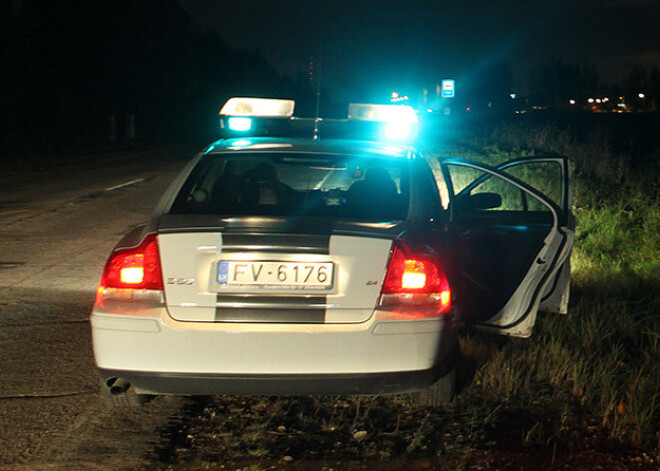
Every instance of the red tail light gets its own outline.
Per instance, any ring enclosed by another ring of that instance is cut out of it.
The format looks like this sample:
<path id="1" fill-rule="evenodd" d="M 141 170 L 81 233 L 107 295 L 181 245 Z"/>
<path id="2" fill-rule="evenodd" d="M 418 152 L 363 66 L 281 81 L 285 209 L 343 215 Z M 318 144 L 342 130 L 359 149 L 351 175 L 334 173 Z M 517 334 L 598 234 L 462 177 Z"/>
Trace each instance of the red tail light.
<path id="1" fill-rule="evenodd" d="M 423 318 L 439 316 L 449 311 L 451 307 L 451 292 L 446 275 L 440 263 L 437 259 L 414 253 L 403 241 L 395 241 L 392 250 L 380 298 L 380 308 L 391 311 L 390 315 L 381 314 L 379 318 Z"/>
<path id="2" fill-rule="evenodd" d="M 138 247 L 129 249 L 121 249 L 113 252 L 106 264 L 97 293 L 97 304 L 107 299 L 136 300 L 150 300 L 151 296 L 144 297 L 149 292 L 158 291 L 158 298 L 162 297 L 163 284 L 160 260 L 156 235 L 152 234 L 147 236 Z"/>

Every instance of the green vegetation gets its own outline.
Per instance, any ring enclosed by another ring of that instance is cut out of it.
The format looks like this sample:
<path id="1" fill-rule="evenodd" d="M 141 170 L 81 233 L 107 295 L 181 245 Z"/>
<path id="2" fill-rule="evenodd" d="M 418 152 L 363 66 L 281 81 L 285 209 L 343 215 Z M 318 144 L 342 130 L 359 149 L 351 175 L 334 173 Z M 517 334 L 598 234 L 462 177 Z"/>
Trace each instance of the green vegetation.
<path id="1" fill-rule="evenodd" d="M 464 340 L 464 350 L 480 362 L 473 382 L 458 402 L 480 399 L 491 401 L 499 407 L 532 408 L 557 406 L 563 421 L 570 416 L 583 415 L 609 435 L 657 451 L 660 444 L 660 269 L 660 210 L 656 183 L 660 175 L 656 161 L 641 158 L 643 165 L 636 165 L 625 155 L 611 151 L 601 133 L 579 142 L 566 133 L 550 127 L 525 131 L 508 129 L 497 131 L 466 156 L 460 146 L 450 153 L 494 164 L 519 156 L 548 152 L 560 152 L 572 158 L 574 165 L 574 212 L 577 218 L 576 238 L 572 258 L 572 296 L 568 316 L 545 315 L 540 318 L 532 338 L 524 341 L 512 340 L 501 346 L 487 346 L 470 338 Z M 557 430 L 546 439 L 559 439 L 562 434 Z"/>

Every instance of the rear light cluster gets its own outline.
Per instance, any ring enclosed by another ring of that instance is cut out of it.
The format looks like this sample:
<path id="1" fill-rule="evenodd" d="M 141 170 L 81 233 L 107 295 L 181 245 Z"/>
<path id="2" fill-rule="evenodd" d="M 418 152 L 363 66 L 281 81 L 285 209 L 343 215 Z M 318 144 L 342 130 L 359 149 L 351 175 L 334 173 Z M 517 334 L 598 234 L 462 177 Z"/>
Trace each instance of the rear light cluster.
<path id="1" fill-rule="evenodd" d="M 104 301 L 110 300 L 121 301 L 136 301 L 161 303 L 163 299 L 163 284 L 158 244 L 156 235 L 152 234 L 147 236 L 139 246 L 131 249 L 121 249 L 113 252 L 106 264 L 101 281 L 98 288 L 96 301 L 98 305 L 103 305 Z"/>
<path id="2" fill-rule="evenodd" d="M 439 261 L 431 257 L 414 253 L 407 244 L 398 240 L 394 242 L 379 302 L 379 319 L 413 319 L 437 317 L 449 312 L 451 308 L 451 292 L 446 275 Z"/>

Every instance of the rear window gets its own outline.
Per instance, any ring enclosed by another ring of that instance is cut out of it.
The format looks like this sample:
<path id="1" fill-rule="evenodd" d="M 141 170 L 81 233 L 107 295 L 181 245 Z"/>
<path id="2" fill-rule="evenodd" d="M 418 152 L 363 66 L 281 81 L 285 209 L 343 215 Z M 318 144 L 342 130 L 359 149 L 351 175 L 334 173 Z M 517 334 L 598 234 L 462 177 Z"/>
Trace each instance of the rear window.
<path id="1" fill-rule="evenodd" d="M 193 170 L 177 196 L 170 212 L 176 214 L 214 214 L 225 216 L 325 217 L 371 221 L 378 220 L 401 220 L 407 217 L 409 196 L 409 180 L 407 160 L 383 159 L 341 155 L 286 153 L 207 154 Z"/>

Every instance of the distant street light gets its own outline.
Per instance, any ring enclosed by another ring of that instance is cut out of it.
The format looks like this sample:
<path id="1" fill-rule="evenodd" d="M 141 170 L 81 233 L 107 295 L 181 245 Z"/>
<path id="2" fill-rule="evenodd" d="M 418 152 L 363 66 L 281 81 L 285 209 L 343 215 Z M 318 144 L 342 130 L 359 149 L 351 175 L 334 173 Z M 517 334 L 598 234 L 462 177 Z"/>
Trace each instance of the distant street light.
<path id="1" fill-rule="evenodd" d="M 638 96 L 640 99 L 644 99 L 645 98 L 645 94 L 643 93 L 639 93 Z"/>

